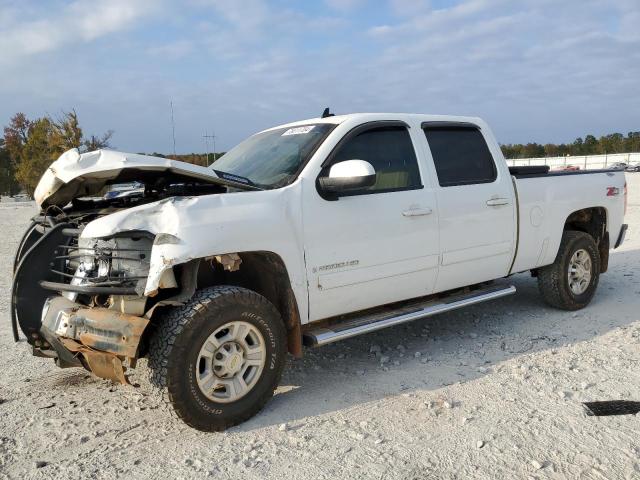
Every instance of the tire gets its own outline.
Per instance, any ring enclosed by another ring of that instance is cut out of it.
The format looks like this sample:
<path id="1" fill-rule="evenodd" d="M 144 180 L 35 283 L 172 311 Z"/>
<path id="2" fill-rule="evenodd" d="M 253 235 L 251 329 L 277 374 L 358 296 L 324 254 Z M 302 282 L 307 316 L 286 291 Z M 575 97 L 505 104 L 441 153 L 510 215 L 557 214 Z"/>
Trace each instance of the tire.
<path id="1" fill-rule="evenodd" d="M 255 292 L 235 286 L 216 286 L 198 291 L 188 303 L 165 312 L 150 340 L 148 356 L 151 382 L 162 394 L 177 416 L 193 428 L 203 431 L 221 431 L 245 421 L 259 412 L 271 397 L 280 380 L 286 358 L 286 331 L 279 313 L 269 301 Z M 241 397 L 234 399 L 235 390 L 242 391 L 239 382 L 243 374 L 242 383 L 252 385 Z M 242 340 L 228 341 L 234 332 L 246 335 Z M 239 368 L 233 377 L 223 378 L 232 372 Z M 239 354 L 242 358 L 241 367 L 237 367 Z M 254 349 L 262 343 L 263 352 Z M 256 365 L 248 366 L 250 356 Z M 224 353 L 224 361 L 217 360 Z M 262 361 L 262 369 L 257 366 Z"/>
<path id="2" fill-rule="evenodd" d="M 600 272 L 600 257 L 598 248 L 593 238 L 589 234 L 578 231 L 565 231 L 554 263 L 538 270 L 538 284 L 541 295 L 546 303 L 556 308 L 572 311 L 583 308 L 589 304 L 595 293 L 598 284 Z M 569 270 L 573 257 L 585 259 L 585 252 L 591 261 L 590 277 L 588 281 L 584 278 L 570 282 Z M 582 281 L 582 286 L 576 285 Z M 577 290 L 572 288 L 572 284 Z M 583 287 L 585 291 L 580 291 Z"/>

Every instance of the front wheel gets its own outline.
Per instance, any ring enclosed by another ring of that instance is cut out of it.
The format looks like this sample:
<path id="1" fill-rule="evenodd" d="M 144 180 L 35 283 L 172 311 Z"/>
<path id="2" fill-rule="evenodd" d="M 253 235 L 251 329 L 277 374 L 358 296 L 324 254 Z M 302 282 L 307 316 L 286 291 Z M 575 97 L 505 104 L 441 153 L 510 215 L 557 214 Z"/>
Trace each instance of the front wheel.
<path id="1" fill-rule="evenodd" d="M 218 286 L 198 291 L 186 305 L 172 309 L 163 316 L 150 342 L 149 363 L 152 384 L 161 390 L 166 400 L 181 419 L 194 428 L 204 431 L 220 431 L 243 422 L 257 413 L 271 397 L 280 379 L 286 358 L 286 332 L 281 317 L 273 305 L 261 295 L 243 288 L 230 286 Z"/>
<path id="2" fill-rule="evenodd" d="M 598 283 L 600 271 L 600 257 L 598 248 L 593 238 L 589 234 L 578 231 L 564 231 L 560 247 L 554 263 L 538 270 L 538 286 L 543 299 L 551 306 L 566 310 L 577 310 L 585 307 L 594 296 Z"/>

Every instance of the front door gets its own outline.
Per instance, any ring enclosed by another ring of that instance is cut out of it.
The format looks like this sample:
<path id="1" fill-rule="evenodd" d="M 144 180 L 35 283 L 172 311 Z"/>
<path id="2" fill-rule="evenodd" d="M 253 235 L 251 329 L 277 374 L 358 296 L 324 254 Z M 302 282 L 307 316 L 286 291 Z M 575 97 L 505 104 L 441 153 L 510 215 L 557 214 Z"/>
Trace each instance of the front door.
<path id="1" fill-rule="evenodd" d="M 433 188 L 425 186 L 418 163 L 414 141 L 425 141 L 419 138 L 412 140 L 408 127 L 401 122 L 397 125 L 359 129 L 357 134 L 346 137 L 332 157 L 331 164 L 346 160 L 366 160 L 374 166 L 377 176 L 375 185 L 332 201 L 323 199 L 310 183 L 305 184 L 303 195 L 305 254 L 309 292 L 309 317 L 311 321 L 428 294 L 433 291 L 437 275 L 439 254 L 436 200 Z"/>

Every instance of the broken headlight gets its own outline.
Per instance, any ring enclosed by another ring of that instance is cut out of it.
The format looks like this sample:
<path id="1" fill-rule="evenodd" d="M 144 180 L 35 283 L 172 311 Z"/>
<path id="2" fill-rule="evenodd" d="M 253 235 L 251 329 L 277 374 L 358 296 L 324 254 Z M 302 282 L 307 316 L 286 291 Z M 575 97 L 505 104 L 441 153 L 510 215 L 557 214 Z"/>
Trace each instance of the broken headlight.
<path id="1" fill-rule="evenodd" d="M 59 272 L 69 279 L 70 285 L 87 287 L 87 293 L 100 293 L 107 294 L 111 291 L 121 295 L 142 295 L 149 270 L 150 255 L 153 239 L 148 236 L 122 236 L 109 239 L 78 238 L 68 246 L 66 254 L 62 256 L 65 262 L 65 272 Z M 67 292 L 66 296 L 72 300 L 77 298 L 78 292 Z"/>

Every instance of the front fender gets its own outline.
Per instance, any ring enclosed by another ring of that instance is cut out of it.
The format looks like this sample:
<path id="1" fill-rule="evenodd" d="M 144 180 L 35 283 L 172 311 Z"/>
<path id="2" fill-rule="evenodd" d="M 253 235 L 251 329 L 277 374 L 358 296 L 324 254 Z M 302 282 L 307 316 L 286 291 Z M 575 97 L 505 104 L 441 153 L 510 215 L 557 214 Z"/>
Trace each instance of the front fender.
<path id="1" fill-rule="evenodd" d="M 306 289 L 299 195 L 299 186 L 295 184 L 276 190 L 231 193 L 192 197 L 175 197 L 121 211 L 95 220 L 87 225 L 81 234 L 82 238 L 103 238 L 129 231 L 147 231 L 155 236 L 151 253 L 149 275 L 146 283 L 144 295 L 154 296 L 161 287 L 163 273 L 176 265 L 185 263 L 193 259 L 210 257 L 217 255 L 255 251 L 271 251 L 281 257 L 289 273 L 291 286 L 302 313 L 307 311 Z"/>

